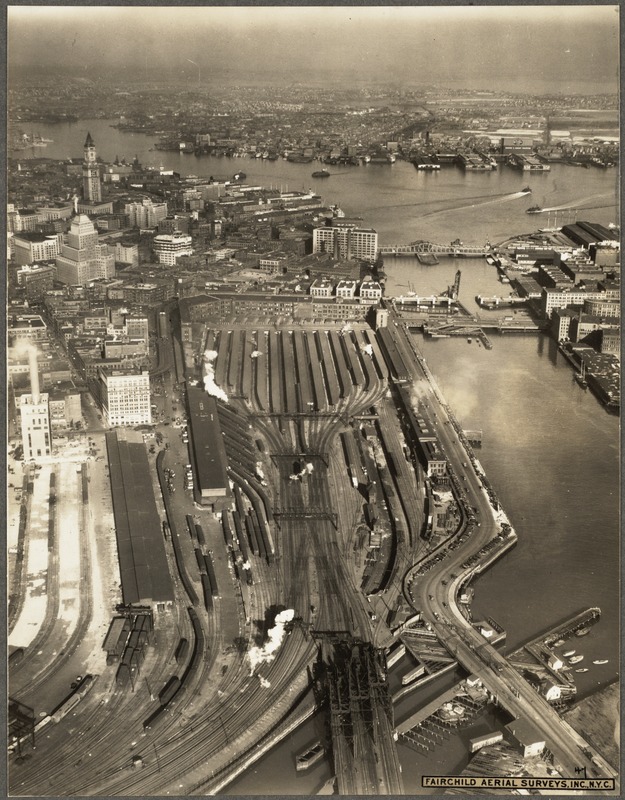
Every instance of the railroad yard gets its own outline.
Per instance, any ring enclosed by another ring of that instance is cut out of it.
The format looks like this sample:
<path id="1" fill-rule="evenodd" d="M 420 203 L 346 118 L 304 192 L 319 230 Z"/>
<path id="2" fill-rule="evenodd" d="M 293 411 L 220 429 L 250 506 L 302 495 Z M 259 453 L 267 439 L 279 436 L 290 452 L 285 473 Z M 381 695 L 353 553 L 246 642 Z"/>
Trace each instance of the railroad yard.
<path id="1" fill-rule="evenodd" d="M 160 422 L 149 433 L 105 434 L 97 433 L 98 454 L 108 452 L 109 466 L 101 459 L 83 463 L 62 490 L 94 494 L 103 509 L 113 508 L 122 570 L 120 587 L 106 588 L 105 581 L 119 570 L 109 522 L 107 547 L 91 545 L 82 585 L 91 589 L 65 633 L 63 658 L 76 658 L 76 630 L 86 630 L 95 612 L 99 634 L 83 654 L 79 675 L 50 708 L 33 690 L 41 679 L 41 664 L 26 642 L 12 654 L 11 679 L 16 702 L 35 708 L 36 750 L 29 750 L 30 735 L 21 737 L 10 777 L 12 795 L 215 794 L 316 707 L 327 708 L 327 732 L 339 794 L 398 794 L 404 791 L 394 740 L 395 722 L 384 651 L 404 677 L 398 697 L 453 667 L 464 644 L 458 636 L 463 625 L 483 642 L 472 622 L 468 600 L 453 623 L 443 619 L 456 594 L 487 563 L 514 543 L 514 535 L 473 455 L 470 487 L 457 477 L 471 448 L 433 406 L 436 396 L 427 387 L 428 374 L 398 323 L 374 331 L 365 323 L 281 321 L 248 324 L 208 312 L 182 343 L 173 324 L 158 340 L 164 361 L 172 366 L 154 377 Z M 32 581 L 25 596 L 15 597 L 16 642 L 24 603 L 46 608 L 37 637 L 52 634 L 52 612 L 66 596 L 52 577 L 53 549 L 46 558 L 36 542 L 52 535 L 42 516 L 36 529 L 27 569 L 46 583 L 46 600 L 36 599 Z M 168 566 L 160 577 L 161 600 L 148 607 L 136 605 L 131 592 L 150 579 L 149 564 L 162 558 Z M 24 507 L 31 516 L 44 500 L 39 476 Z M 443 561 L 453 550 L 457 571 L 451 596 Z M 134 469 L 150 472 L 139 501 L 133 495 Z M 81 522 L 86 537 L 100 526 L 93 507 Z M 144 539 L 140 520 L 154 520 L 159 536 Z M 444 523 L 433 537 L 432 510 L 437 504 Z M 57 651 L 46 655 L 50 667 L 59 664 Z M 439 482 L 433 477 L 443 464 L 446 478 Z"/>

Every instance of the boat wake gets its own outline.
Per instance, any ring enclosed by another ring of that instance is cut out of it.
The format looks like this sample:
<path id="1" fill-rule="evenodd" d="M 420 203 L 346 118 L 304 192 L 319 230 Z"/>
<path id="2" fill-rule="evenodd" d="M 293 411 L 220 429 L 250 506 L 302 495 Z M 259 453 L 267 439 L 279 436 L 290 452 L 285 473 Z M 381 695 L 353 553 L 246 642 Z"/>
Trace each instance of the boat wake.
<path id="1" fill-rule="evenodd" d="M 430 217 L 437 214 L 445 213 L 451 211 L 456 211 L 481 207 L 508 202 L 522 198 L 527 198 L 530 193 L 524 192 L 516 192 L 503 195 L 487 195 L 488 199 L 482 202 L 455 204 L 447 208 L 433 211 L 423 215 L 423 217 Z M 479 198 L 465 198 L 465 200 L 470 199 L 481 199 Z"/>
<path id="2" fill-rule="evenodd" d="M 552 212 L 571 209 L 580 207 L 581 205 L 590 201 L 611 196 L 611 193 L 602 193 L 585 197 L 567 204 L 560 205 L 555 207 L 543 208 L 542 212 Z M 602 208 L 600 206 L 594 208 Z"/>

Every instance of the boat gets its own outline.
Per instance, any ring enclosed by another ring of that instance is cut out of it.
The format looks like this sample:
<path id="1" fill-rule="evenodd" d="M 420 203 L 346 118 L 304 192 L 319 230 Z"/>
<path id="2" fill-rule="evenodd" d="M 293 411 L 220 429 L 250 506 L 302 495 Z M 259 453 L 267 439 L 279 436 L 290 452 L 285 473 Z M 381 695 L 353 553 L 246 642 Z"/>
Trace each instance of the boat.
<path id="1" fill-rule="evenodd" d="M 556 641 L 554 646 L 561 646 L 565 644 L 565 640 L 564 639 L 560 639 Z"/>
<path id="2" fill-rule="evenodd" d="M 580 637 L 582 637 L 586 635 L 590 632 L 590 628 L 581 628 L 575 632 L 575 636 Z"/>
<path id="3" fill-rule="evenodd" d="M 319 761 L 323 756 L 325 752 L 325 748 L 321 742 L 318 741 L 305 751 L 296 756 L 296 771 L 303 771 L 309 768 Z"/>
<path id="4" fill-rule="evenodd" d="M 573 665 L 580 662 L 584 659 L 584 655 L 576 655 L 569 659 L 569 664 Z"/>
<path id="5" fill-rule="evenodd" d="M 471 337 L 467 337 L 467 343 L 471 343 L 472 342 L 472 338 Z"/>
<path id="6" fill-rule="evenodd" d="M 521 190 L 522 193 L 527 194 L 531 193 L 532 191 L 530 187 L 528 185 Z"/>
<path id="7" fill-rule="evenodd" d="M 597 660 L 593 660 L 593 664 L 598 665 L 602 665 L 608 663 L 608 659 L 599 659 Z"/>
<path id="8" fill-rule="evenodd" d="M 319 170 L 312 173 L 312 177 L 315 178 L 325 178 L 330 177 L 330 173 L 327 170 L 323 169 Z"/>
<path id="9" fill-rule="evenodd" d="M 571 656 L 575 655 L 576 651 L 574 650 L 570 650 L 568 651 L 563 653 L 563 656 L 567 658 L 571 657 Z"/>
<path id="10" fill-rule="evenodd" d="M 588 672 L 588 668 L 580 668 L 575 670 L 576 673 L 583 673 Z"/>
<path id="11" fill-rule="evenodd" d="M 588 389 L 588 384 L 585 375 L 585 364 L 582 360 L 581 367 L 581 372 L 574 375 L 575 379 L 582 389 Z"/>
<path id="12" fill-rule="evenodd" d="M 243 172 L 238 172 L 234 174 L 233 179 L 233 180 L 238 181 L 246 179 L 247 175 Z"/>
<path id="13" fill-rule="evenodd" d="M 541 207 L 537 205 L 531 207 L 526 210 L 526 213 L 531 214 L 537 213 L 541 213 L 542 211 L 542 207 Z"/>

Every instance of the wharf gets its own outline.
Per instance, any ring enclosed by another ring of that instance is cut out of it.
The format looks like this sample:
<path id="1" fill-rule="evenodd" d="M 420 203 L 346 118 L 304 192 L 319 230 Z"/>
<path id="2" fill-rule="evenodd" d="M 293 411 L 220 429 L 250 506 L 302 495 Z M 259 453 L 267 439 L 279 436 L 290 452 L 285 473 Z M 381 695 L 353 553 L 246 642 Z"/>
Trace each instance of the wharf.
<path id="1" fill-rule="evenodd" d="M 532 640 L 528 645 L 536 645 L 543 642 L 548 646 L 552 646 L 558 639 L 565 639 L 573 634 L 579 636 L 578 631 L 584 631 L 599 621 L 601 616 L 601 609 L 598 607 L 590 607 L 563 622 Z"/>

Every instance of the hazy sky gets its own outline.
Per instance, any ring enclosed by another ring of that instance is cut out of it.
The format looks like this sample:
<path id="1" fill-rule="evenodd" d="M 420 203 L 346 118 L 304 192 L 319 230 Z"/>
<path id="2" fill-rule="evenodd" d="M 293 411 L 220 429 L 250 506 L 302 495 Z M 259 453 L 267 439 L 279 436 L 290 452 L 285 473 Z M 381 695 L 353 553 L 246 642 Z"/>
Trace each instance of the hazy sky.
<path id="1" fill-rule="evenodd" d="M 619 33 L 617 6 L 542 6 L 372 7 L 183 7 L 10 6 L 8 10 L 8 55 L 10 68 L 70 71 L 90 77 L 128 70 L 129 77 L 148 68 L 153 77 L 173 79 L 196 76 L 197 69 L 187 58 L 200 65 L 203 80 L 226 72 L 244 82 L 247 76 L 278 72 L 296 81 L 318 76 L 390 80 L 400 83 L 470 81 L 494 88 L 506 88 L 509 83 L 529 90 L 546 82 L 570 88 L 587 84 L 613 91 L 617 88 Z"/>

